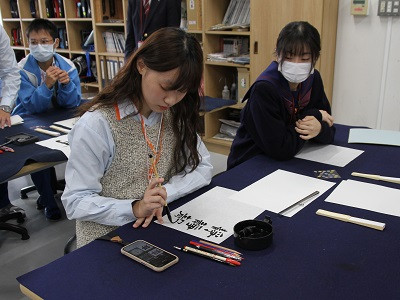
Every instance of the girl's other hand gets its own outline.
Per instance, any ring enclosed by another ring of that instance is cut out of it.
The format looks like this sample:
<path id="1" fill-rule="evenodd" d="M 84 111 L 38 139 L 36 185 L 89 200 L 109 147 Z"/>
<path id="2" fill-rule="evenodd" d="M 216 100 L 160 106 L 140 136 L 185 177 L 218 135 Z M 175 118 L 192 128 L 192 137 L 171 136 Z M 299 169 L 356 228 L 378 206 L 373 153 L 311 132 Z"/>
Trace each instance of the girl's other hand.
<path id="1" fill-rule="evenodd" d="M 324 110 L 319 110 L 322 116 L 322 121 L 325 121 L 329 126 L 330 128 L 333 125 L 334 119 L 331 115 Z"/>

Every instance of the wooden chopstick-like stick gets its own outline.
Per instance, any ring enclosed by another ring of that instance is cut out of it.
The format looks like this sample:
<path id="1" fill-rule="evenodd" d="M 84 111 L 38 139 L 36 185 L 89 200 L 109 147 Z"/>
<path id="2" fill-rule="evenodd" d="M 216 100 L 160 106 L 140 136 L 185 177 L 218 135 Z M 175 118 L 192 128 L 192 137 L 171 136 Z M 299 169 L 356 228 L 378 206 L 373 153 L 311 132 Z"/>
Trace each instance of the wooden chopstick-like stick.
<path id="1" fill-rule="evenodd" d="M 358 218 L 343 214 L 332 212 L 320 209 L 318 210 L 317 210 L 316 214 L 319 215 L 331 218 L 345 222 L 347 222 L 367 227 L 382 231 L 385 227 L 385 223 L 378 222 L 365 219 Z"/>
<path id="2" fill-rule="evenodd" d="M 351 175 L 353 176 L 365 178 L 376 180 L 384 181 L 394 183 L 400 184 L 400 178 L 392 177 L 381 176 L 379 175 L 369 174 L 354 172 L 352 172 Z"/>

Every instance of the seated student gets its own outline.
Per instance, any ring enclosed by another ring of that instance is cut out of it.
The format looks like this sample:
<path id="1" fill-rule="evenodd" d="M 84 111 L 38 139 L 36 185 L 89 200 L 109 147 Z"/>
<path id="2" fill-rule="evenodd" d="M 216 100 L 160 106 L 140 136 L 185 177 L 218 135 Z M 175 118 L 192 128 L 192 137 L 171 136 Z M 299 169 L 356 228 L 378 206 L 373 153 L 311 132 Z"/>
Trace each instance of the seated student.
<path id="1" fill-rule="evenodd" d="M 43 19 L 34 19 L 28 27 L 26 33 L 29 43 L 30 54 L 19 62 L 21 78 L 21 84 L 15 108 L 11 114 L 22 116 L 28 114 L 32 114 L 44 112 L 53 107 L 73 108 L 79 106 L 81 101 L 81 93 L 80 82 L 77 71 L 72 61 L 54 52 L 59 44 L 59 39 L 57 33 L 57 28 L 51 21 Z M 36 187 L 40 196 L 37 201 L 37 209 L 41 210 L 45 207 L 45 215 L 47 219 L 54 221 L 61 219 L 61 213 L 54 198 L 53 190 L 51 184 L 51 168 L 31 174 L 32 180 Z M 3 196 L 7 194 L 7 186 L 3 184 L 1 189 Z"/>
<path id="2" fill-rule="evenodd" d="M 44 112 L 53 107 L 58 107 L 71 108 L 79 106 L 81 102 L 81 92 L 79 76 L 75 67 L 72 61 L 56 53 L 55 50 L 59 44 L 58 32 L 55 24 L 48 20 L 42 19 L 35 19 L 28 27 L 26 33 L 28 39 L 30 54 L 28 55 L 18 63 L 21 70 L 21 85 L 16 102 L 16 106 L 13 111 L 13 115 L 17 114 L 21 116 L 25 114 L 32 114 Z"/>
<path id="3" fill-rule="evenodd" d="M 81 117 L 69 134 L 69 142 L 71 146 L 71 154 L 66 167 L 66 187 L 62 196 L 62 201 L 69 219 L 76 219 L 77 246 L 80 247 L 126 223 L 136 220 L 132 227 L 147 227 L 155 216 L 162 223 L 162 213 L 165 202 L 170 202 L 210 183 L 212 175 L 212 167 L 207 149 L 196 132 L 199 121 L 199 112 L 200 102 L 199 89 L 203 70 L 202 63 L 203 59 L 201 47 L 194 37 L 177 28 L 167 27 L 154 32 L 130 58 L 111 83 L 91 102 L 84 104 L 80 107 Z M 155 167 L 162 178 L 155 178 Z"/>
<path id="4" fill-rule="evenodd" d="M 233 167 L 259 154 L 263 154 L 278 160 L 286 160 L 294 157 L 308 140 L 326 144 L 333 142 L 335 131 L 330 105 L 324 91 L 323 83 L 320 74 L 314 67 L 320 54 L 320 36 L 316 28 L 306 22 L 293 22 L 286 25 L 279 34 L 276 45 L 276 51 L 277 61 L 273 61 L 260 75 L 243 98 L 249 100 L 241 112 L 241 124 L 232 145 L 228 159 L 228 169 Z"/>

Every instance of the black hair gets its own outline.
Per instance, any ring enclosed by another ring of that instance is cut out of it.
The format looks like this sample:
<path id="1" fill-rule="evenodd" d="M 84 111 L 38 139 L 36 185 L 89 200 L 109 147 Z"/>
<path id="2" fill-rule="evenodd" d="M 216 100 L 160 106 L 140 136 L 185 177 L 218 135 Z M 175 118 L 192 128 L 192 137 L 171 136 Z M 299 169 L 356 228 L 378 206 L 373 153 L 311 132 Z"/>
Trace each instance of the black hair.
<path id="1" fill-rule="evenodd" d="M 286 56 L 290 56 L 297 55 L 301 56 L 305 51 L 309 51 L 311 56 L 312 66 L 313 68 L 320 55 L 321 46 L 320 41 L 320 35 L 318 32 L 318 30 L 309 23 L 304 21 L 296 21 L 288 24 L 282 29 L 279 35 L 277 40 L 275 54 L 280 58 L 282 63 L 284 61 Z"/>
<path id="2" fill-rule="evenodd" d="M 52 22 L 46 19 L 45 19 L 37 18 L 39 19 L 34 19 L 30 24 L 26 30 L 26 35 L 29 40 L 29 36 L 32 31 L 37 32 L 43 30 L 48 32 L 54 40 L 59 37 L 58 36 L 58 31 L 56 25 Z"/>

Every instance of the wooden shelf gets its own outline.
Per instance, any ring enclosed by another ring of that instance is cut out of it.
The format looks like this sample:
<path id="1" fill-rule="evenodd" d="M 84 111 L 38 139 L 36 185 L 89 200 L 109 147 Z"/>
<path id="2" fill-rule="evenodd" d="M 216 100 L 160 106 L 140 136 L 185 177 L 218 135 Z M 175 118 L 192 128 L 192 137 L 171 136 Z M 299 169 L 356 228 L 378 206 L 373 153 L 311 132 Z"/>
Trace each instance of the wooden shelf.
<path id="1" fill-rule="evenodd" d="M 123 27 L 124 25 L 124 23 L 122 22 L 111 22 L 109 23 L 98 23 L 94 24 L 97 26 L 104 27 Z"/>
<path id="2" fill-rule="evenodd" d="M 92 19 L 90 18 L 69 18 L 66 20 L 73 22 L 92 22 Z"/>
<path id="3" fill-rule="evenodd" d="M 210 31 L 206 31 L 205 34 L 214 35 L 225 35 L 242 36 L 250 36 L 250 31 L 214 31 L 208 30 Z"/>
<path id="4" fill-rule="evenodd" d="M 3 22 L 20 22 L 20 19 L 16 18 L 3 18 L 3 20 L 2 18 Z"/>
<path id="5" fill-rule="evenodd" d="M 104 52 L 98 52 L 98 55 L 101 56 L 119 57 L 124 57 L 124 53 L 120 53 Z"/>
<path id="6" fill-rule="evenodd" d="M 96 82 L 91 82 L 87 83 L 81 82 L 81 86 L 84 87 L 92 87 L 99 88 L 99 84 Z"/>
<path id="7" fill-rule="evenodd" d="M 202 34 L 203 33 L 202 30 L 187 30 L 188 33 L 195 34 Z"/>
<path id="8" fill-rule="evenodd" d="M 222 66 L 229 67 L 233 67 L 250 68 L 250 65 L 248 64 L 245 65 L 233 63 L 234 62 L 226 62 L 208 61 L 209 60 L 205 61 L 205 64 L 209 65 Z"/>

